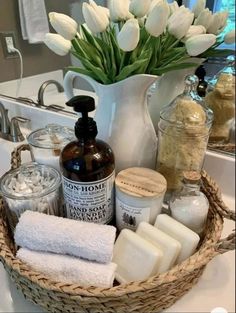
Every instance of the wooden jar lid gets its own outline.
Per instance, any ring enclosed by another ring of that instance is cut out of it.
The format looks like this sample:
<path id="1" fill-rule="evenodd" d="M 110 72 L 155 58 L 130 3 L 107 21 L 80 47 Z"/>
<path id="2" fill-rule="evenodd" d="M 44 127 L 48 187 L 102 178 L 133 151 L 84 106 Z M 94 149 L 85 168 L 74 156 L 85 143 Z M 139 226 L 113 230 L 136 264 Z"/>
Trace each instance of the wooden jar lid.
<path id="1" fill-rule="evenodd" d="M 154 197 L 162 195 L 166 191 L 167 187 L 167 182 L 163 175 L 153 170 L 146 168 L 134 167 L 123 170 L 119 172 L 115 180 L 116 186 L 123 192 L 130 195 L 137 197 Z"/>

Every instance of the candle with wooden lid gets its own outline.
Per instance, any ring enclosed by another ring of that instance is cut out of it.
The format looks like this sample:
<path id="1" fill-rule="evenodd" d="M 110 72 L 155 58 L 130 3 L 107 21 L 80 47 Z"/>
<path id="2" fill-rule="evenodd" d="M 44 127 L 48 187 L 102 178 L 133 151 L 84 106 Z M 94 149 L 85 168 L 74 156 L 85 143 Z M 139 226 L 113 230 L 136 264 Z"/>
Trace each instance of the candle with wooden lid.
<path id="1" fill-rule="evenodd" d="M 136 230 L 140 222 L 145 221 L 149 223 L 154 224 L 156 217 L 161 211 L 163 199 L 167 186 L 166 178 L 152 169 L 137 167 L 132 168 L 129 168 L 122 171 L 118 174 L 115 181 L 116 189 L 116 225 L 119 230 L 126 228 L 133 230 Z"/>

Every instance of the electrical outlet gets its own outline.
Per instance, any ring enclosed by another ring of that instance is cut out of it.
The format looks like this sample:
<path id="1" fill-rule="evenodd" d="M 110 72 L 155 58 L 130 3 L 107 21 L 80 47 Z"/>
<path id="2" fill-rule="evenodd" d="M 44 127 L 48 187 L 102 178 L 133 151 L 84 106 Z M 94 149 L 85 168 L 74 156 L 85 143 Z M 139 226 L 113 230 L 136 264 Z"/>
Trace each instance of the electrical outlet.
<path id="1" fill-rule="evenodd" d="M 11 50 L 12 46 L 13 47 L 17 48 L 16 45 L 14 34 L 14 32 L 1 32 L 0 35 L 0 39 L 3 51 L 5 58 L 16 58 L 18 57 L 17 53 Z"/>

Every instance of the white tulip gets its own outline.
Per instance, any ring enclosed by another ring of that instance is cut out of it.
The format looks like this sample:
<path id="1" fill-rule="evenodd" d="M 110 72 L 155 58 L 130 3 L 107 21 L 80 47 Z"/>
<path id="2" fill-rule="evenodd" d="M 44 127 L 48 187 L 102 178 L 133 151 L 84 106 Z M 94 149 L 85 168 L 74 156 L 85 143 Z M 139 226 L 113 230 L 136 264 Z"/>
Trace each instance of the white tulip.
<path id="1" fill-rule="evenodd" d="M 139 18 L 140 18 L 146 15 L 149 9 L 151 2 L 151 0 L 131 0 L 129 7 L 129 11 L 135 16 Z"/>
<path id="2" fill-rule="evenodd" d="M 130 51 L 134 50 L 137 46 L 139 41 L 140 36 L 140 32 L 138 20 L 133 18 L 126 21 L 122 28 L 117 37 L 117 41 L 120 48 L 124 51 Z"/>
<path id="3" fill-rule="evenodd" d="M 233 30 L 227 33 L 226 34 L 224 37 L 224 43 L 227 44 L 231 44 L 235 43 L 235 30 Z"/>
<path id="4" fill-rule="evenodd" d="M 107 7 L 99 6 L 98 7 L 104 12 L 102 13 L 106 13 L 105 14 L 109 19 L 110 17 L 110 12 L 108 8 Z"/>
<path id="5" fill-rule="evenodd" d="M 177 9 L 178 11 L 179 6 L 177 2 L 175 1 L 173 1 L 173 2 L 169 4 L 170 14 L 172 15 Z"/>
<path id="6" fill-rule="evenodd" d="M 59 34 L 48 33 L 45 35 L 44 42 L 47 46 L 50 49 L 57 54 L 61 56 L 63 56 L 69 53 L 70 50 L 72 45 L 71 46 L 71 41 L 67 40 Z"/>
<path id="7" fill-rule="evenodd" d="M 164 31 L 166 27 L 169 14 L 168 5 L 165 3 L 159 3 L 154 7 L 148 16 L 145 25 L 145 27 L 148 33 L 155 37 L 157 37 L 161 35 Z"/>
<path id="8" fill-rule="evenodd" d="M 200 12 L 204 10 L 206 5 L 206 0 L 197 0 L 197 1 L 194 7 L 193 8 L 192 12 L 193 12 L 195 17 L 198 17 L 200 13 Z"/>
<path id="9" fill-rule="evenodd" d="M 211 33 L 216 35 L 217 34 L 219 29 L 220 29 L 221 23 L 222 21 L 221 16 L 218 11 L 217 13 L 213 14 L 213 18 L 212 18 L 211 22 L 208 27 L 207 30 L 208 33 Z"/>
<path id="10" fill-rule="evenodd" d="M 186 35 L 185 36 L 183 41 L 185 41 L 191 37 L 202 34 L 206 34 L 206 30 L 204 26 L 200 25 L 191 25 Z"/>
<path id="11" fill-rule="evenodd" d="M 110 5 L 110 14 L 112 21 L 116 22 L 119 21 L 126 20 L 130 18 L 133 18 L 133 16 L 129 11 L 129 6 L 130 0 L 111 0 Z"/>
<path id="12" fill-rule="evenodd" d="M 152 0 L 149 8 L 148 13 L 149 14 L 156 5 L 160 3 L 163 3 L 163 0 Z"/>
<path id="13" fill-rule="evenodd" d="M 199 55 L 211 47 L 216 41 L 216 36 L 212 34 L 204 34 L 200 35 L 194 36 L 188 39 L 185 43 L 186 48 L 187 52 L 190 56 L 197 56 Z"/>
<path id="14" fill-rule="evenodd" d="M 209 26 L 213 18 L 212 13 L 207 7 L 205 10 L 204 8 L 204 10 L 200 12 L 199 16 L 195 19 L 194 24 L 195 25 L 201 25 L 205 27 L 207 29 Z"/>
<path id="15" fill-rule="evenodd" d="M 227 21 L 229 13 L 228 11 L 221 11 L 223 12 L 219 12 L 219 14 L 221 18 L 220 28 L 218 32 L 222 32 L 226 26 L 227 25 Z"/>
<path id="16" fill-rule="evenodd" d="M 75 36 L 77 32 L 78 25 L 77 22 L 70 17 L 62 13 L 50 12 L 49 15 L 49 19 L 51 24 L 55 31 L 66 39 L 68 40 L 72 40 Z"/>
<path id="17" fill-rule="evenodd" d="M 105 31 L 109 24 L 109 20 L 107 15 L 106 14 L 94 1 L 90 0 L 89 4 L 84 2 L 82 6 L 82 10 L 83 14 L 86 24 L 92 33 L 96 34 Z"/>
<path id="18" fill-rule="evenodd" d="M 101 15 L 104 16 L 104 13 L 108 18 L 110 17 L 110 13 L 108 8 L 101 6 L 96 4 L 95 1 L 91 0 L 89 0 L 89 4 L 92 6 L 95 11 L 100 12 Z"/>
<path id="19" fill-rule="evenodd" d="M 187 33 L 193 21 L 194 17 L 194 15 L 190 10 L 186 8 L 181 7 L 173 13 L 170 17 L 167 24 L 168 32 L 172 35 L 178 39 L 180 39 L 184 37 Z"/>

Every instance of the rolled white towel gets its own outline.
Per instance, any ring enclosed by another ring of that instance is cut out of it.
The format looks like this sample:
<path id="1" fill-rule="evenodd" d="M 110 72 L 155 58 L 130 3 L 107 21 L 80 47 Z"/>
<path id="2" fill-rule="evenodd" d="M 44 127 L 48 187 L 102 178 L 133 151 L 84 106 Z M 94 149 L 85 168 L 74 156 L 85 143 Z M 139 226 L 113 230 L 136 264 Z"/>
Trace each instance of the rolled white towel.
<path id="1" fill-rule="evenodd" d="M 31 211 L 26 211 L 21 215 L 15 230 L 15 242 L 19 246 L 33 250 L 57 253 L 60 254 L 67 254 L 102 263 L 109 263 L 112 259 L 116 228 L 112 226 L 79 221 L 45 214 Z"/>
<path id="2" fill-rule="evenodd" d="M 103 264 L 84 260 L 71 256 L 51 253 L 47 252 L 32 251 L 24 248 L 20 248 L 17 253 L 17 257 L 22 261 L 30 266 L 32 269 L 41 273 L 55 281 L 81 285 L 82 286 L 88 286 L 103 287 L 105 288 L 113 286 L 115 272 L 117 265 L 114 263 Z"/>

